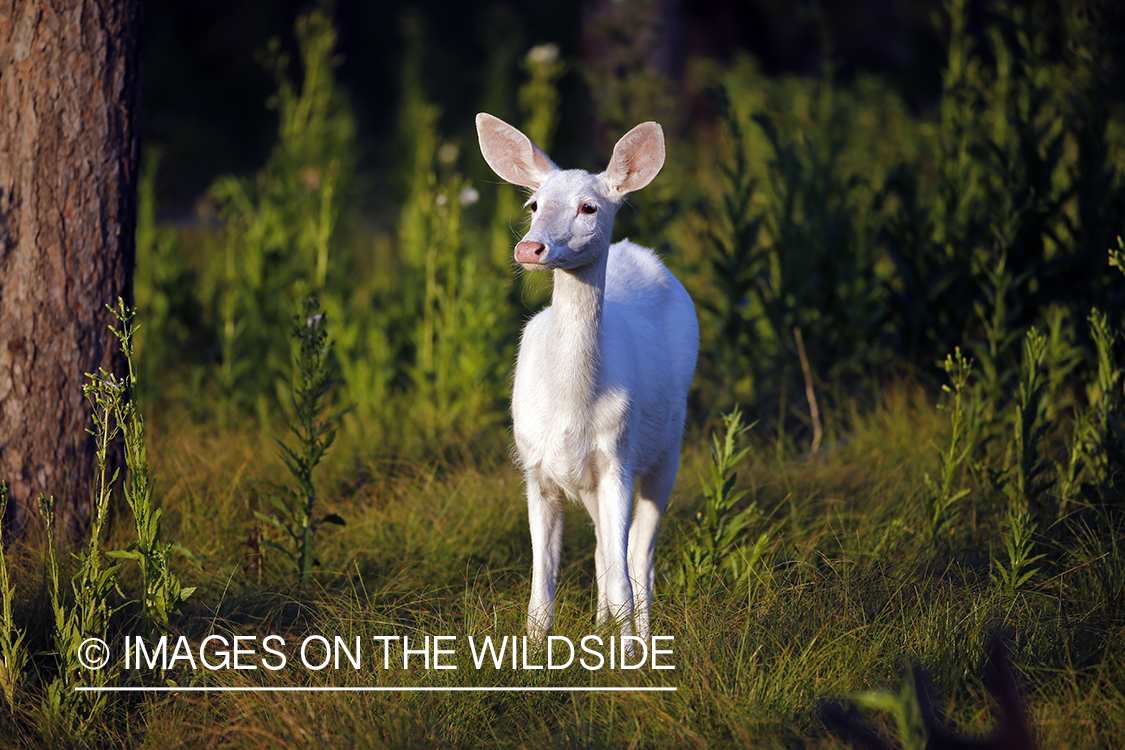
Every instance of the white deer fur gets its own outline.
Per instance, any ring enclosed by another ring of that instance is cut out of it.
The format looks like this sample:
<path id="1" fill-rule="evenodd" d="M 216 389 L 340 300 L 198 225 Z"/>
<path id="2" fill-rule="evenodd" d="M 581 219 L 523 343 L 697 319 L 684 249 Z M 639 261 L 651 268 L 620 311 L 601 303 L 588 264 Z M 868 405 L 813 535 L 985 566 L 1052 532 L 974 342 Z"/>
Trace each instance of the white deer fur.
<path id="1" fill-rule="evenodd" d="M 656 529 L 676 477 L 688 393 L 698 353 L 698 327 L 694 306 L 685 289 L 651 251 L 626 240 L 610 245 L 613 218 L 629 192 L 647 186 L 664 164 L 664 141 L 661 126 L 651 121 L 637 126 L 618 142 L 606 171 L 596 176 L 581 170 L 560 170 L 522 132 L 484 112 L 475 118 L 483 157 L 501 178 L 530 189 L 531 227 L 516 247 L 515 258 L 527 271 L 553 271 L 553 303 L 535 316 L 524 329 L 515 372 L 512 406 L 516 452 L 525 476 L 533 551 L 528 633 L 540 640 L 552 625 L 563 522 L 564 497 L 583 502 L 593 521 L 597 540 L 595 559 L 598 590 L 597 623 L 617 622 L 622 636 L 635 633 L 647 639 L 654 580 L 653 554 Z M 633 509 L 634 479 L 639 493 Z"/>

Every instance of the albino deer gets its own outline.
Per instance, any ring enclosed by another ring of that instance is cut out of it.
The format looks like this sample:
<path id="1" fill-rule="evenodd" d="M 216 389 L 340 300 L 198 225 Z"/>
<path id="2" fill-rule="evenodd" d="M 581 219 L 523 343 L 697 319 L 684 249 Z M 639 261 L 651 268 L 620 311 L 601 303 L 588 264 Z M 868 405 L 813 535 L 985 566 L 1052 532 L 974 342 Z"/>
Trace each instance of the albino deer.
<path id="1" fill-rule="evenodd" d="M 523 332 L 514 379 L 512 408 L 517 459 L 525 476 L 533 551 L 528 631 L 533 640 L 541 640 L 552 625 L 563 521 L 564 497 L 583 502 L 595 525 L 599 625 L 616 620 L 622 636 L 636 634 L 647 639 L 654 580 L 653 552 L 656 529 L 676 477 L 688 393 L 698 353 L 698 326 L 693 302 L 684 288 L 650 250 L 626 241 L 610 244 L 613 218 L 629 192 L 645 187 L 662 168 L 665 153 L 662 129 L 656 122 L 643 122 L 619 140 L 606 171 L 596 176 L 582 170 L 559 170 L 527 136 L 494 116 L 482 113 L 475 118 L 482 152 L 489 166 L 504 180 L 534 191 L 526 204 L 532 214 L 529 231 L 515 247 L 515 260 L 528 271 L 553 271 L 553 303 L 530 320 Z M 633 480 L 638 484 L 637 507 L 633 511 Z"/>

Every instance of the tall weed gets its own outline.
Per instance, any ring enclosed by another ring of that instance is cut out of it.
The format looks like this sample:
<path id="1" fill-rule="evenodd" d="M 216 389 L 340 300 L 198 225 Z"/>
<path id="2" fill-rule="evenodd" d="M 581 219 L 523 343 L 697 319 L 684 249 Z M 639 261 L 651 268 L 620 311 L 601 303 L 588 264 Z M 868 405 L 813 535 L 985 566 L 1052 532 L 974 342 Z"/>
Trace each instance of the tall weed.
<path id="1" fill-rule="evenodd" d="M 322 524 L 345 525 L 344 519 L 334 512 L 321 517 L 313 516 L 318 494 L 313 472 L 337 437 L 339 420 L 347 410 L 325 417 L 324 412 L 327 398 L 335 381 L 330 363 L 331 349 L 326 330 L 327 320 L 315 298 L 311 296 L 304 302 L 304 312 L 294 317 L 292 336 L 299 346 L 296 361 L 299 377 L 292 385 L 295 422 L 288 426 L 298 441 L 295 449 L 279 438 L 280 455 L 297 485 L 296 490 L 274 482 L 262 482 L 277 514 L 268 514 L 256 511 L 255 516 L 284 534 L 284 544 L 270 541 L 270 545 L 289 557 L 296 568 L 299 587 L 308 588 L 315 565 L 314 538 Z"/>
<path id="2" fill-rule="evenodd" d="M 62 573 L 55 544 L 55 522 L 54 499 L 39 498 L 39 510 L 45 524 L 48 550 L 48 581 L 53 620 L 52 639 L 57 670 L 47 686 L 41 703 L 50 733 L 80 732 L 97 719 L 109 704 L 107 694 L 99 692 L 89 696 L 75 692 L 72 687 L 88 680 L 95 686 L 106 686 L 113 678 L 113 668 L 89 670 L 82 659 L 109 659 L 109 653 L 101 653 L 92 639 L 105 641 L 111 618 L 124 606 L 114 601 L 121 563 L 103 567 L 102 539 L 108 519 L 112 491 L 118 472 L 108 477 L 107 458 L 110 444 L 120 435 L 122 426 L 117 419 L 127 386 L 114 374 L 101 370 L 95 374 L 87 374 L 89 382 L 82 387 L 91 408 L 98 478 L 94 488 L 89 536 L 77 557 L 78 569 L 70 580 L 72 602 L 61 586 Z"/>
<path id="3" fill-rule="evenodd" d="M 735 584 L 744 584 L 759 563 L 770 535 L 763 531 L 752 545 L 744 548 L 741 542 L 751 526 L 761 520 L 761 512 L 754 501 L 744 508 L 738 508 L 748 491 L 736 489 L 738 475 L 736 468 L 750 450 L 749 446 L 740 447 L 743 437 L 753 427 L 743 423 L 741 411 L 738 407 L 723 417 L 723 436 L 713 435 L 709 478 L 702 480 L 703 505 L 695 514 L 693 528 L 680 549 L 680 562 L 677 581 L 690 596 L 707 587 L 714 577 Z"/>
<path id="4" fill-rule="evenodd" d="M 173 617 L 179 614 L 196 587 L 185 587 L 171 569 L 170 558 L 173 551 L 189 557 L 191 552 L 176 542 L 165 539 L 162 530 L 163 509 L 154 507 L 152 481 L 149 470 L 145 423 L 139 400 L 138 369 L 133 344 L 137 329 L 133 323 L 137 310 L 127 308 L 119 298 L 117 308 L 111 308 L 119 326 L 112 329 L 124 356 L 128 371 L 126 380 L 113 379 L 118 394 L 113 400 L 112 419 L 121 429 L 128 472 L 123 487 L 125 498 L 133 515 L 135 538 L 124 550 L 111 550 L 106 553 L 110 558 L 135 560 L 140 569 L 142 591 L 140 595 L 144 636 L 149 637 L 169 635 Z"/>
<path id="5" fill-rule="evenodd" d="M 26 632 L 17 627 L 14 619 L 13 604 L 15 589 L 9 574 L 3 543 L 4 534 L 3 521 L 6 517 L 8 498 L 8 491 L 5 483 L 0 482 L 0 689 L 10 710 L 14 711 L 21 699 L 24 686 L 28 678 L 26 671 L 29 665 L 30 656 L 26 640 Z"/>
<path id="6" fill-rule="evenodd" d="M 924 477 L 927 489 L 925 497 L 925 509 L 930 542 L 935 545 L 942 544 L 950 530 L 957 522 L 961 514 L 958 503 L 971 492 L 970 488 L 955 488 L 959 473 L 976 448 L 968 425 L 965 400 L 968 396 L 967 390 L 972 366 L 971 360 L 966 359 L 958 347 L 953 354 L 947 356 L 943 366 L 951 383 L 942 386 L 942 390 L 950 397 L 951 403 L 944 407 L 950 414 L 950 435 L 948 448 L 939 451 L 940 481 L 935 483 L 927 473 Z"/>

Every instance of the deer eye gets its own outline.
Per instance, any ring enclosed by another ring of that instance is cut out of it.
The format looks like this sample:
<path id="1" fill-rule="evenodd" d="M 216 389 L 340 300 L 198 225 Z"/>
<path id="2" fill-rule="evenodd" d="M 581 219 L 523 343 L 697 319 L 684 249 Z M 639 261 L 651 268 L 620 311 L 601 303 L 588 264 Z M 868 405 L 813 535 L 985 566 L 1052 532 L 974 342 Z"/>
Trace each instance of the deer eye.
<path id="1" fill-rule="evenodd" d="M 537 209 L 537 203 L 536 201 L 532 201 L 527 205 L 530 209 L 530 211 L 534 213 Z"/>
<path id="2" fill-rule="evenodd" d="M 591 215 L 596 213 L 597 209 L 596 204 L 590 203 L 584 203 L 581 207 L 581 212 L 585 214 Z"/>

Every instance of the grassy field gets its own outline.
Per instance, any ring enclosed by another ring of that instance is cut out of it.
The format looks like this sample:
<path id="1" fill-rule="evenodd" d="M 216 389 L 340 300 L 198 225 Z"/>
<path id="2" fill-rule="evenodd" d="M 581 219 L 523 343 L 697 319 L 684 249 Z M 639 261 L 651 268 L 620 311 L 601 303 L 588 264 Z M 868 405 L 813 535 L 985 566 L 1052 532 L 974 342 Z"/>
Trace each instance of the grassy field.
<path id="1" fill-rule="evenodd" d="M 927 543 L 920 497 L 936 445 L 948 437 L 947 421 L 921 389 L 905 385 L 890 389 L 848 437 L 811 459 L 756 440 L 739 466 L 738 484 L 761 511 L 746 532 L 768 531 L 768 544 L 754 568 L 737 584 L 717 573 L 689 595 L 669 582 L 700 505 L 701 480 L 711 460 L 701 434 L 689 438 L 677 487 L 658 542 L 658 586 L 653 632 L 671 638 L 673 670 L 560 669 L 475 668 L 466 639 L 522 635 L 530 552 L 519 479 L 505 458 L 503 432 L 468 460 L 401 463 L 370 461 L 368 446 L 339 444 L 323 478 L 327 507 L 348 517 L 348 526 L 323 533 L 319 570 L 309 590 L 296 590 L 289 562 L 256 543 L 252 473 L 277 476 L 281 471 L 271 439 L 258 432 L 226 434 L 174 423 L 152 437 L 153 469 L 167 515 L 165 530 L 193 551 L 202 566 L 176 565 L 185 584 L 199 586 L 170 632 L 197 644 L 208 635 L 280 635 L 290 662 L 277 672 L 189 669 L 119 671 L 110 684 L 203 686 L 598 687 L 672 686 L 675 693 L 182 693 L 115 697 L 92 715 L 80 700 L 72 727 L 54 726 L 33 699 L 6 716 L 5 746 L 254 747 L 365 747 L 840 746 L 818 718 L 819 704 L 882 688 L 898 695 L 908 666 L 921 665 L 950 727 L 967 735 L 984 735 L 996 724 L 996 709 L 984 657 L 989 633 L 998 629 L 1009 645 L 1034 732 L 1042 747 L 1108 747 L 1125 729 L 1121 588 L 1125 566 L 1119 539 L 1073 538 L 1067 548 L 1042 540 L 1048 559 L 1026 588 L 1011 596 L 989 579 L 994 557 L 1000 557 L 1002 522 L 975 490 L 943 551 Z M 584 510 L 568 511 L 556 633 L 577 643 L 594 629 L 593 538 Z M 16 623 L 28 631 L 33 651 L 51 651 L 41 560 L 15 555 Z M 364 641 L 361 668 L 312 670 L 299 662 L 297 644 L 310 635 Z M 392 669 L 384 669 L 382 648 L 371 636 L 454 636 L 442 661 L 457 670 L 426 669 L 417 655 L 403 671 L 397 646 L 390 649 Z M 105 634 L 119 662 L 122 638 L 140 633 L 137 617 L 117 617 Z M 871 711 L 869 721 L 893 737 L 898 732 L 889 714 Z M 118 523 L 105 547 L 126 546 L 128 530 Z M 248 662 L 261 664 L 260 639 Z M 543 664 L 543 653 L 532 651 L 528 664 Z M 136 581 L 124 574 L 122 586 L 135 591 Z"/>

